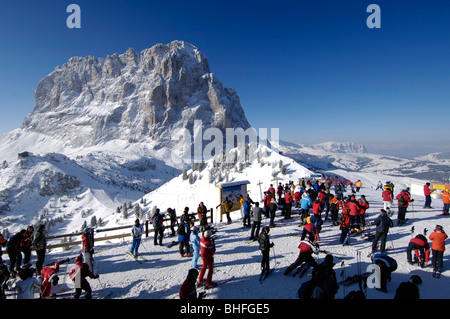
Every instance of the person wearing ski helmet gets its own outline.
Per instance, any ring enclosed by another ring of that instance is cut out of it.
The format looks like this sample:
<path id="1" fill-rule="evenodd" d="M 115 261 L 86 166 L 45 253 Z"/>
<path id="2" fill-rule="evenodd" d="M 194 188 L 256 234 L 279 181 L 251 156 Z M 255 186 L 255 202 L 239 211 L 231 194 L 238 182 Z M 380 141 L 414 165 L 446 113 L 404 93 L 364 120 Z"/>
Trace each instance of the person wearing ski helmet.
<path id="1" fill-rule="evenodd" d="M 139 219 L 136 219 L 131 231 L 132 239 L 132 245 L 130 251 L 131 254 L 136 257 L 138 256 L 138 252 L 141 241 L 141 238 L 144 231 L 143 225 L 141 224 L 140 223 Z"/>
<path id="2" fill-rule="evenodd" d="M 261 272 L 266 274 L 266 277 L 270 272 L 269 258 L 270 254 L 270 248 L 274 246 L 274 242 L 270 243 L 269 235 L 270 231 L 270 227 L 267 226 L 263 228 L 261 233 L 258 238 L 259 248 L 262 254 L 261 268 Z"/>

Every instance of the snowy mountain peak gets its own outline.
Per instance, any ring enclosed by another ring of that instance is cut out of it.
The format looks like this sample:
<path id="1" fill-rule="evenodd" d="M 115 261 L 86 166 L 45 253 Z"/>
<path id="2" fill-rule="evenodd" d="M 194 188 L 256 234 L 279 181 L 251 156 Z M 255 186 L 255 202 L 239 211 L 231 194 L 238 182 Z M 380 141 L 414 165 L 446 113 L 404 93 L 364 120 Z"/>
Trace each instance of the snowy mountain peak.
<path id="1" fill-rule="evenodd" d="M 250 126 L 246 118 L 235 90 L 224 88 L 215 75 L 211 73 L 207 59 L 194 45 L 181 41 L 174 41 L 168 44 L 158 44 L 139 53 L 131 49 L 120 55 L 116 53 L 105 58 L 85 57 L 74 57 L 62 66 L 57 68 L 40 81 L 35 92 L 35 108 L 25 119 L 22 128 L 26 130 L 47 135 L 59 140 L 65 141 L 68 146 L 83 147 L 101 144 L 113 140 L 124 140 L 130 142 L 151 142 L 161 147 L 171 145 L 171 135 L 174 130 L 185 128 L 192 131 L 194 120 L 201 120 L 205 128 L 214 127 L 224 130 L 229 127 L 241 127 L 245 129 Z"/>

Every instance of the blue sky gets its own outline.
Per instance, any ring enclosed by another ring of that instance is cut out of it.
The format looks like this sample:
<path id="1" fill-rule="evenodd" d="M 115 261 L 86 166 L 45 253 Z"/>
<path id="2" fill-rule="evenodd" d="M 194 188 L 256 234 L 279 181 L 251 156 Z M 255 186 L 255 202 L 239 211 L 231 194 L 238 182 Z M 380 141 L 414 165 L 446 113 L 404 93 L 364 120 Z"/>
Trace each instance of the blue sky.
<path id="1" fill-rule="evenodd" d="M 370 151 L 395 155 L 414 155 L 437 151 L 450 151 L 449 133 L 450 109 L 450 4 L 446 1 L 372 1 L 354 0 L 328 1 L 151 1 L 97 1 L 25 0 L 2 2 L 0 14 L 0 134 L 18 127 L 34 105 L 34 91 L 39 81 L 57 66 L 66 63 L 70 57 L 92 55 L 98 57 L 124 52 L 130 47 L 139 51 L 159 43 L 184 40 L 198 47 L 208 58 L 211 69 L 225 86 L 236 90 L 249 121 L 254 128 L 280 128 L 280 139 L 307 144 L 329 141 L 364 143 Z M 67 7 L 72 2 L 81 7 L 81 29 L 70 29 L 66 27 Z M 368 29 L 366 7 L 373 2 L 381 7 L 381 29 Z"/>

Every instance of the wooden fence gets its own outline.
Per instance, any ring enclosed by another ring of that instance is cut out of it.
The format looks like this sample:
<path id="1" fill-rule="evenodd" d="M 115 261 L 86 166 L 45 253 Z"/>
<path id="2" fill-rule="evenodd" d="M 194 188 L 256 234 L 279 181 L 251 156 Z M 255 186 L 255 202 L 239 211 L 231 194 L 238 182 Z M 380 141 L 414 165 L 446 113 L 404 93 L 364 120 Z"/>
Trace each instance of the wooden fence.
<path id="1" fill-rule="evenodd" d="M 48 244 L 45 249 L 50 249 L 81 245 L 82 241 L 78 240 L 79 241 L 61 242 L 62 243 Z M 131 237 L 130 231 L 126 233 L 118 234 L 114 235 L 99 237 L 95 237 L 95 241 L 103 241 L 120 238 Z M 56 235 L 46 237 L 47 241 L 52 241 L 58 239 L 65 238 L 69 239 L 69 238 L 82 235 L 82 232 L 76 232 L 76 233 Z M 135 225 L 126 225 L 117 227 L 101 229 L 96 229 L 96 233 L 107 232 L 131 228 Z M 145 225 L 145 236 L 148 237 L 150 232 L 154 232 L 154 228 L 149 226 L 149 221 L 147 220 L 144 225 Z M 211 220 L 211 223 L 213 223 L 213 209 L 209 209 L 210 215 L 211 216 L 207 216 L 207 220 Z M 164 219 L 163 222 L 169 222 L 169 226 L 164 226 L 164 232 L 166 229 L 170 229 L 170 219 Z M 199 222 L 199 219 L 194 219 L 190 222 Z M 179 222 L 180 217 L 177 217 L 177 225 Z M 197 214 L 190 214 L 191 217 Z"/>

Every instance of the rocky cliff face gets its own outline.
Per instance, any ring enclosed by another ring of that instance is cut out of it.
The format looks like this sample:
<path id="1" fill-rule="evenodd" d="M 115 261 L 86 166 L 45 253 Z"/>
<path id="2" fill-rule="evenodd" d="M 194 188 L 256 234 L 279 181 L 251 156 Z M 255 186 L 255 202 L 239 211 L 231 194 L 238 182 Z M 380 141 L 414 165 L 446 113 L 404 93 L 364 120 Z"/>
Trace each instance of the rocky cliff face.
<path id="1" fill-rule="evenodd" d="M 202 120 L 203 128 L 214 127 L 223 129 L 231 127 L 241 127 L 245 129 L 250 126 L 246 118 L 238 97 L 235 91 L 224 87 L 210 70 L 206 57 L 193 45 L 180 41 L 175 41 L 167 45 L 159 44 L 138 53 L 131 48 L 121 55 L 114 54 L 105 58 L 83 57 L 74 57 L 40 81 L 35 92 L 35 108 L 25 119 L 22 128 L 34 132 L 45 134 L 64 141 L 69 145 L 75 147 L 91 146 L 117 139 L 133 142 L 150 142 L 157 147 L 167 146 L 172 147 L 171 135 L 176 129 L 186 128 L 192 132 L 194 120 Z"/>

